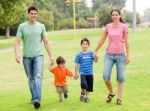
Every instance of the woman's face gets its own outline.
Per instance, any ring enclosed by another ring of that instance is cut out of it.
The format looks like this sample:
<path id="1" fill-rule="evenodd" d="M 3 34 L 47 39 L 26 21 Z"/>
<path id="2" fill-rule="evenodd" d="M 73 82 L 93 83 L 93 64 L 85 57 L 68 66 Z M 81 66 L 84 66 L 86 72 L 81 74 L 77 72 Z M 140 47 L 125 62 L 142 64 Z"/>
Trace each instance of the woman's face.
<path id="1" fill-rule="evenodd" d="M 117 22 L 120 21 L 120 16 L 118 12 L 117 11 L 113 11 L 112 14 L 112 18 L 113 22 Z"/>

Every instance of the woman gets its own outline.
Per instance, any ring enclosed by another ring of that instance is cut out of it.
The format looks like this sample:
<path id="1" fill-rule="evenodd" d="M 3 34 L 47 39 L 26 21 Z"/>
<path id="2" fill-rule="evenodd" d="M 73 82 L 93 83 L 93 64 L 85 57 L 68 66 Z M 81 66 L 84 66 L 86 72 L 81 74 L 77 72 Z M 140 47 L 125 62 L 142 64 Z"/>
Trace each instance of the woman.
<path id="1" fill-rule="evenodd" d="M 107 89 L 108 87 L 109 92 L 108 96 L 106 100 L 107 103 L 111 102 L 113 98 L 115 95 L 114 91 L 112 87 L 112 84 L 110 80 L 111 74 L 112 69 L 114 64 L 116 64 L 117 75 L 118 89 L 117 105 L 121 105 L 122 103 L 123 84 L 123 83 L 125 79 L 124 76 L 126 63 L 127 65 L 129 62 L 129 51 L 128 34 L 128 28 L 126 24 L 125 25 L 121 17 L 121 13 L 118 9 L 114 9 L 111 11 L 112 21 L 112 22 L 106 25 L 104 33 L 97 46 L 95 50 L 95 51 L 94 55 L 96 56 L 98 51 L 101 47 L 105 41 L 107 36 L 108 36 L 109 41 L 108 44 L 106 51 L 104 62 L 104 65 L 103 78 L 105 82 Z"/>

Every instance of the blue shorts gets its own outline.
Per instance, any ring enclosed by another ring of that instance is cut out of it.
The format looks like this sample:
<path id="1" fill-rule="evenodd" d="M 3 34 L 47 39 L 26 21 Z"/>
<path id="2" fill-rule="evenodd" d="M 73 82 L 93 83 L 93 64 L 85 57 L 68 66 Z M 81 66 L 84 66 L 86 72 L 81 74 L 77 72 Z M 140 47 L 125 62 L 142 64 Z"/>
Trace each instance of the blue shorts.
<path id="1" fill-rule="evenodd" d="M 124 77 L 126 65 L 125 60 L 125 54 L 124 53 L 120 54 L 108 54 L 108 53 L 105 55 L 104 64 L 103 78 L 105 81 L 110 80 L 112 71 L 113 65 L 116 64 L 117 77 L 117 81 L 121 83 L 125 81 L 125 77 Z"/>
<path id="2" fill-rule="evenodd" d="M 85 89 L 86 91 L 93 92 L 93 75 L 81 75 L 81 89 Z"/>

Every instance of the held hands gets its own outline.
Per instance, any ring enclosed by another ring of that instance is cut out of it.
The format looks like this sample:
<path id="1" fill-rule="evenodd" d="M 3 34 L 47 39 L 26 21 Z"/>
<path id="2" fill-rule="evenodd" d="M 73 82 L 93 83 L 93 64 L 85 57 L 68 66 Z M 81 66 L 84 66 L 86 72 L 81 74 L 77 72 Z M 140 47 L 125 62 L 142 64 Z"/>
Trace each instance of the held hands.
<path id="1" fill-rule="evenodd" d="M 93 55 L 95 59 L 95 62 L 98 62 L 98 56 L 97 51 L 94 51 Z"/>
<path id="2" fill-rule="evenodd" d="M 79 76 L 77 75 L 79 74 L 75 74 L 74 76 L 74 80 L 75 78 L 77 80 Z"/>
<path id="3" fill-rule="evenodd" d="M 50 64 L 51 66 L 54 65 L 55 62 L 53 58 L 51 58 L 50 61 L 51 61 Z"/>

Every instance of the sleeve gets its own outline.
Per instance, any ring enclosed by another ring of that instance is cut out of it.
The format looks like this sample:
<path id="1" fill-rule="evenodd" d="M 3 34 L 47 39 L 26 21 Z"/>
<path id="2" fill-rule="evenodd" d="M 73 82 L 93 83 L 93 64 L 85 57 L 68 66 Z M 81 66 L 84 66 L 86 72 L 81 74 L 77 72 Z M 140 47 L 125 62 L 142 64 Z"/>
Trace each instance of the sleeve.
<path id="1" fill-rule="evenodd" d="M 66 69 L 66 76 L 72 77 L 73 75 L 73 74 L 67 67 Z"/>
<path id="2" fill-rule="evenodd" d="M 107 33 L 108 33 L 108 26 L 107 24 L 104 28 L 104 32 Z"/>
<path id="3" fill-rule="evenodd" d="M 93 61 L 95 61 L 94 54 L 93 50 L 92 52 L 91 50 L 91 56 Z"/>
<path id="4" fill-rule="evenodd" d="M 77 64 L 80 64 L 80 55 L 78 54 L 75 58 L 74 62 Z"/>
<path id="5" fill-rule="evenodd" d="M 56 67 L 55 69 L 54 67 L 49 70 L 54 74 L 56 73 Z"/>
<path id="6" fill-rule="evenodd" d="M 128 27 L 125 23 L 124 28 L 124 34 L 127 33 L 128 33 Z"/>
<path id="7" fill-rule="evenodd" d="M 22 25 L 19 25 L 18 29 L 17 30 L 16 37 L 21 37 L 22 39 L 23 34 L 22 29 Z"/>
<path id="8" fill-rule="evenodd" d="M 46 29 L 44 25 L 42 25 L 42 35 L 41 33 L 42 38 L 45 38 L 47 35 Z"/>

